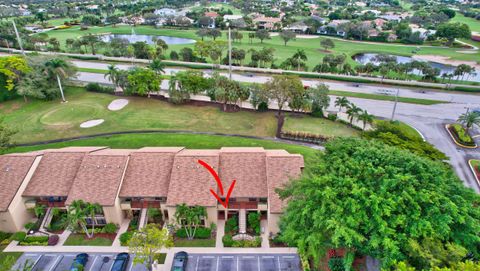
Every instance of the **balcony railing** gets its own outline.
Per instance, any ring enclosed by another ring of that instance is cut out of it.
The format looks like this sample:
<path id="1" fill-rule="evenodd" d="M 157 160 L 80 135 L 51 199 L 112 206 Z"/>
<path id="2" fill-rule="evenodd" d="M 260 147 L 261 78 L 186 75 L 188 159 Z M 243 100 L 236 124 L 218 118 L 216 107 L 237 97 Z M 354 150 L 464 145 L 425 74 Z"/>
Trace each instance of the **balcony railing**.
<path id="1" fill-rule="evenodd" d="M 161 201 L 147 200 L 141 200 L 139 201 L 131 201 L 131 208 L 133 209 L 152 208 L 160 208 L 161 206 Z"/>
<path id="2" fill-rule="evenodd" d="M 231 202 L 233 203 L 229 203 L 229 209 L 258 209 L 258 202 Z"/>
<path id="3" fill-rule="evenodd" d="M 61 208 L 65 207 L 65 201 L 53 201 L 41 200 L 37 200 L 36 204 L 39 205 L 44 205 L 48 207 L 54 207 Z"/>

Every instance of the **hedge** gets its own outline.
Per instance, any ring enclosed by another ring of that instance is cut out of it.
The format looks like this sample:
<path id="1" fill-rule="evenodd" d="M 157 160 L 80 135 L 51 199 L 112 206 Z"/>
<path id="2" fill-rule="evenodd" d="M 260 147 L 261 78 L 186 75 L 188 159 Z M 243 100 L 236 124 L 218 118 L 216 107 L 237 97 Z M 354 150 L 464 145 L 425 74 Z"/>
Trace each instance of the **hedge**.
<path id="1" fill-rule="evenodd" d="M 82 60 L 99 60 L 99 57 L 95 56 L 77 56 L 69 55 L 68 57 L 70 58 Z"/>
<path id="2" fill-rule="evenodd" d="M 111 87 L 105 86 L 103 86 L 97 83 L 88 83 L 85 87 L 86 90 L 90 92 L 104 93 L 113 94 L 115 91 L 115 89 Z"/>
<path id="3" fill-rule="evenodd" d="M 209 239 L 211 236 L 211 229 L 209 228 L 205 228 L 201 227 L 196 229 L 194 238 L 199 239 Z M 183 228 L 181 228 L 176 231 L 176 236 L 180 238 L 187 238 L 186 230 Z"/>
<path id="4" fill-rule="evenodd" d="M 229 234 L 225 234 L 222 239 L 224 247 L 241 247 L 245 248 L 256 247 L 261 247 L 262 239 L 260 236 L 256 236 L 253 240 L 233 240 L 233 236 Z"/>
<path id="5" fill-rule="evenodd" d="M 10 238 L 10 240 L 15 241 L 21 242 L 22 241 L 26 238 L 26 232 L 17 232 L 13 234 Z"/>

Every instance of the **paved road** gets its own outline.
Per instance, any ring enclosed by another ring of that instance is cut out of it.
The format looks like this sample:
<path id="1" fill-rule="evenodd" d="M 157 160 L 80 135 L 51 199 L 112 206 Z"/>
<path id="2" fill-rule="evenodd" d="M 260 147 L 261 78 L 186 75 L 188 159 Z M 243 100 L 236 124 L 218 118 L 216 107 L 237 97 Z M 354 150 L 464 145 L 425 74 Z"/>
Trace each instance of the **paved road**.
<path id="1" fill-rule="evenodd" d="M 319 83 L 325 83 L 333 90 L 339 90 L 362 93 L 378 94 L 386 90 L 392 93 L 396 93 L 397 90 L 400 89 L 399 96 L 405 97 L 436 100 L 455 103 L 480 103 L 480 95 L 460 93 L 456 92 L 450 92 L 439 90 L 434 91 L 417 88 L 388 86 L 376 84 L 355 84 L 347 82 L 332 81 L 326 80 L 315 80 L 302 80 L 304 85 L 313 86 Z M 232 79 L 243 82 L 258 83 L 263 83 L 269 80 L 272 76 L 258 74 L 244 73 L 232 73 Z M 96 62 L 80 61 L 76 60 L 72 61 L 77 67 L 86 68 L 102 69 L 106 70 L 109 64 Z M 165 73 L 170 75 L 184 69 L 179 68 L 166 68 Z M 133 66 L 129 64 L 115 64 L 120 69 L 125 70 Z M 83 73 L 80 73 L 80 78 L 87 76 Z M 224 71 L 219 74 L 228 75 Z M 102 82 L 109 83 L 105 78 Z M 211 73 L 211 71 L 207 69 L 206 73 Z"/>
<path id="2" fill-rule="evenodd" d="M 425 137 L 427 141 L 433 144 L 450 158 L 450 163 L 454 168 L 459 177 L 463 180 L 466 186 L 480 193 L 480 188 L 471 172 L 466 160 L 470 158 L 475 158 L 480 159 L 480 153 L 476 150 L 469 150 L 458 147 L 451 141 L 444 128 L 445 124 L 453 122 L 468 108 L 480 108 L 480 95 L 454 93 L 438 91 L 429 91 L 426 93 L 420 93 L 415 89 L 402 89 L 402 96 L 407 95 L 418 97 L 421 96 L 427 99 L 450 99 L 451 103 L 431 105 L 423 105 L 402 103 L 398 103 L 395 118 L 408 124 L 414 127 Z M 394 102 L 354 98 L 348 98 L 352 102 L 376 116 L 389 119 L 391 116 Z M 102 74 L 80 72 L 77 79 L 82 81 L 89 82 L 110 83 Z M 250 77 L 243 75 L 235 75 L 233 79 L 244 82 L 256 82 L 260 83 L 268 80 L 268 76 L 258 76 Z M 367 93 L 374 92 L 378 85 L 364 85 Z M 318 81 L 310 80 L 305 80 L 304 84 L 318 83 Z M 168 83 L 165 79 L 162 83 L 162 88 L 168 88 Z M 167 69 L 167 73 L 178 71 L 178 69 Z M 336 110 L 333 105 L 334 98 L 329 110 Z M 340 85 L 349 83 L 339 83 L 335 82 L 334 84 Z M 106 65 L 102 63 L 95 63 L 95 65 Z M 122 68 L 128 68 L 128 65 L 123 65 Z M 94 66 L 97 68 L 105 68 L 102 66 Z M 480 134 L 477 129 L 476 134 Z M 358 87 L 356 91 L 360 91 Z"/>
<path id="3" fill-rule="evenodd" d="M 24 266 L 27 261 L 29 265 L 33 264 L 32 271 L 66 271 L 70 268 L 76 255 L 80 253 L 42 253 L 24 253 L 18 260 L 14 267 L 14 270 Z M 89 253 L 89 259 L 85 267 L 84 271 L 108 271 L 111 267 L 116 254 L 112 253 Z M 126 270 L 131 271 L 147 271 L 148 269 L 143 265 L 133 265 L 132 255 Z M 103 262 L 103 258 L 108 258 L 109 261 Z"/>
<path id="4" fill-rule="evenodd" d="M 187 264 L 187 271 L 267 271 L 300 271 L 301 269 L 299 258 L 297 254 L 189 254 L 189 258 Z"/>

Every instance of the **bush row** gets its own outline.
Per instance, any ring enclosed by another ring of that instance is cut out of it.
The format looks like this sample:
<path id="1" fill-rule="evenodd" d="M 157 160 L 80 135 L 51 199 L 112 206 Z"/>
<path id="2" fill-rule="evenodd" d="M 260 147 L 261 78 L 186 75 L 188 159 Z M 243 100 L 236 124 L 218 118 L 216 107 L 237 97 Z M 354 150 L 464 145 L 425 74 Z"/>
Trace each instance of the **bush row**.
<path id="1" fill-rule="evenodd" d="M 209 228 L 204 228 L 202 227 L 197 229 L 195 233 L 194 238 L 199 239 L 207 239 L 211 237 L 211 229 Z M 183 228 L 181 228 L 176 231 L 176 236 L 180 238 L 187 238 L 186 230 Z"/>
<path id="2" fill-rule="evenodd" d="M 134 233 L 133 231 L 129 231 L 122 233 L 119 238 L 121 245 L 122 246 L 128 246 L 128 243 L 132 237 Z"/>
<path id="3" fill-rule="evenodd" d="M 222 239 L 224 247 L 242 247 L 246 248 L 253 247 L 261 247 L 262 239 L 260 236 L 256 236 L 253 240 L 233 240 L 233 239 L 232 235 L 226 233 Z"/>
<path id="4" fill-rule="evenodd" d="M 310 133 L 297 131 L 282 131 L 281 136 L 282 138 L 301 141 L 307 142 L 318 143 L 322 143 L 332 139 L 334 137 L 323 135 Z"/>
<path id="5" fill-rule="evenodd" d="M 85 87 L 86 90 L 90 92 L 105 93 L 109 94 L 113 94 L 115 91 L 116 90 L 112 87 L 104 86 L 97 83 L 88 83 Z"/>

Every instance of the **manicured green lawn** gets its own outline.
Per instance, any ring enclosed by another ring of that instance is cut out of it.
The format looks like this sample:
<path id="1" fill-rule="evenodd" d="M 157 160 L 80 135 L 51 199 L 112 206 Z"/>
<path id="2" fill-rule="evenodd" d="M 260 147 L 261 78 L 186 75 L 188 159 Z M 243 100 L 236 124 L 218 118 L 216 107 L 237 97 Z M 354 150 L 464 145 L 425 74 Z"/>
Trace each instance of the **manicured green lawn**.
<path id="1" fill-rule="evenodd" d="M 367 52 L 387 53 L 401 55 L 410 56 L 417 47 L 421 48 L 418 54 L 427 55 L 441 55 L 450 57 L 461 60 L 473 60 L 480 61 L 480 54 L 471 55 L 458 53 L 458 49 L 450 48 L 414 46 L 398 44 L 372 44 L 335 39 L 335 48 L 331 50 L 336 54 L 346 54 L 347 56 L 352 56 L 358 53 Z M 299 49 L 304 49 L 308 58 L 307 65 L 310 71 L 316 65 L 321 62 L 322 57 L 326 54 L 320 47 L 319 43 L 321 39 L 325 39 L 325 37 L 318 37 L 311 39 L 306 39 L 298 38 L 284 46 L 283 42 L 278 36 L 274 36 L 271 40 L 265 40 L 262 44 L 258 39 L 254 39 L 253 43 L 249 43 L 247 32 L 243 32 L 244 36 L 242 42 L 235 42 L 232 46 L 243 49 L 248 50 L 252 48 L 257 50 L 263 47 L 271 47 L 275 49 L 276 64 L 279 65 L 282 61 L 291 56 Z M 48 32 L 49 37 L 56 37 L 64 47 L 66 38 L 76 38 L 90 33 L 99 34 L 113 33 L 120 34 L 131 34 L 131 26 L 103 27 L 92 27 L 88 30 L 82 32 L 77 25 L 69 29 L 52 31 Z M 194 29 L 190 30 L 166 29 L 162 28 L 156 29 L 150 26 L 137 26 L 134 31 L 138 34 L 174 36 L 185 38 L 198 39 Z M 166 53 L 167 59 L 171 50 L 179 51 L 182 47 L 187 47 L 194 48 L 193 44 L 188 45 L 171 45 L 169 49 Z M 223 31 L 222 36 L 216 40 L 227 40 L 226 31 Z M 350 57 L 346 59 L 352 64 L 356 64 Z M 251 62 L 248 54 L 245 63 Z"/>
<path id="2" fill-rule="evenodd" d="M 367 99 L 378 100 L 395 101 L 395 97 L 394 96 L 390 96 L 378 94 L 362 93 L 346 91 L 331 90 L 328 92 L 332 95 L 350 97 L 362 98 Z M 424 99 L 405 97 L 398 97 L 399 102 L 416 104 L 429 105 L 444 103 L 449 103 L 445 101 L 444 101 Z"/>
<path id="3" fill-rule="evenodd" d="M 86 235 L 84 234 L 71 234 L 65 242 L 64 245 L 67 246 L 111 246 L 113 242 L 112 240 L 106 238 L 96 237 L 95 237 L 91 239 L 86 239 Z"/>
<path id="4" fill-rule="evenodd" d="M 286 131 L 290 131 L 307 132 L 311 133 L 324 135 L 329 136 L 358 136 L 359 132 L 356 130 L 351 128 L 346 125 L 339 122 L 335 122 L 322 118 L 306 118 L 302 116 L 298 116 L 287 114 L 284 125 L 283 130 Z"/>
<path id="5" fill-rule="evenodd" d="M 183 239 L 178 239 L 174 241 L 175 245 L 175 247 L 215 247 L 216 243 L 216 240 L 214 239 L 195 239 L 191 240 Z"/>
<path id="6" fill-rule="evenodd" d="M 66 96 L 69 102 L 63 104 L 56 100 L 47 102 L 43 101 L 31 101 L 24 103 L 22 99 L 6 102 L 0 104 L 0 115 L 5 115 L 5 123 L 18 131 L 14 141 L 18 143 L 69 137 L 107 132 L 134 130 L 181 130 L 262 136 L 274 136 L 276 127 L 276 120 L 273 112 L 250 112 L 244 111 L 233 113 L 225 113 L 213 106 L 201 106 L 185 105 L 177 106 L 161 100 L 136 97 L 128 97 L 130 102 L 123 110 L 112 112 L 107 109 L 108 104 L 119 97 L 111 95 L 87 92 L 82 88 L 67 88 Z M 85 129 L 78 127 L 83 121 L 100 118 L 105 119 L 104 123 L 96 127 Z"/>
<path id="7" fill-rule="evenodd" d="M 460 13 L 458 12 L 457 11 L 455 17 L 451 19 L 451 22 L 459 22 L 467 24 L 470 27 L 471 31 L 478 32 L 480 32 L 480 21 L 473 18 L 466 17 Z"/>
<path id="8" fill-rule="evenodd" d="M 60 103 L 58 99 L 53 101 L 30 101 L 26 103 L 21 99 L 0 103 L 0 115 L 5 115 L 5 124 L 18 131 L 14 139 L 16 143 L 22 143 L 118 131 L 147 130 L 173 130 L 222 133 L 266 137 L 274 137 L 276 127 L 276 119 L 273 112 L 261 112 L 243 111 L 232 113 L 226 113 L 213 106 L 175 105 L 154 98 L 128 97 L 130 102 L 123 110 L 112 112 L 107 109 L 108 103 L 120 97 L 104 94 L 87 92 L 82 88 L 68 87 L 66 93 L 68 103 Z M 335 135 L 335 128 L 345 132 L 351 129 L 343 125 L 325 120 L 325 125 L 329 125 L 329 134 Z M 98 126 L 86 129 L 79 126 L 82 122 L 94 119 L 102 119 L 106 121 Z M 305 122 L 313 118 L 305 115 Z"/>

